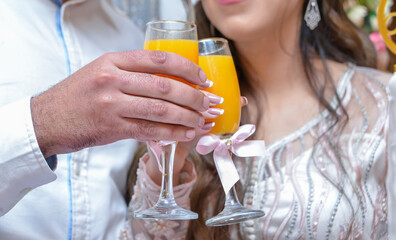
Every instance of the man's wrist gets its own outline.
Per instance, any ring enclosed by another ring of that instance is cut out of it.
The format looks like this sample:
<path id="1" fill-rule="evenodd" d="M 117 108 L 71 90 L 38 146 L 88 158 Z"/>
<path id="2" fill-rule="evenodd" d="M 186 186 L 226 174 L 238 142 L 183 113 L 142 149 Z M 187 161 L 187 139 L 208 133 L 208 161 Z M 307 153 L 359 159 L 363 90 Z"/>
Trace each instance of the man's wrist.
<path id="1" fill-rule="evenodd" d="M 45 122 L 40 117 L 45 114 L 50 114 L 48 113 L 43 112 L 41 104 L 37 102 L 39 96 L 35 97 L 31 98 L 31 103 L 30 103 L 33 126 L 36 138 L 41 151 L 41 152 L 45 158 L 48 158 L 56 154 L 49 151 L 47 141 L 48 143 L 50 137 L 48 133 L 44 133 L 46 132 L 46 128 L 44 124 L 42 123 Z"/>

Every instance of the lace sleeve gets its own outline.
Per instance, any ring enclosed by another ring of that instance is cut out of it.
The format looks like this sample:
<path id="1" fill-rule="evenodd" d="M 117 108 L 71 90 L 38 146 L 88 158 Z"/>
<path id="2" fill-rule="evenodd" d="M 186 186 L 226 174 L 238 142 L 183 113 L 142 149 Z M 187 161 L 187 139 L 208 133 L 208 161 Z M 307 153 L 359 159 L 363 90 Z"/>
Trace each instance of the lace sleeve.
<path id="1" fill-rule="evenodd" d="M 137 182 L 134 188 L 134 194 L 128 208 L 128 219 L 124 229 L 121 233 L 120 239 L 152 240 L 168 240 L 185 239 L 189 221 L 161 220 L 149 220 L 133 219 L 134 210 L 135 211 L 146 209 L 152 206 L 157 202 L 160 191 L 160 186 L 153 182 L 146 172 L 146 163 L 148 159 L 148 153 L 139 160 L 139 165 Z M 193 163 L 187 160 L 186 164 L 191 165 L 183 169 L 188 169 L 191 171 L 182 173 L 181 176 L 188 175 L 187 179 L 192 179 L 191 181 L 183 183 L 174 187 L 174 193 L 175 199 L 178 205 L 189 210 L 190 204 L 190 194 L 193 186 L 196 180 L 196 175 Z"/>

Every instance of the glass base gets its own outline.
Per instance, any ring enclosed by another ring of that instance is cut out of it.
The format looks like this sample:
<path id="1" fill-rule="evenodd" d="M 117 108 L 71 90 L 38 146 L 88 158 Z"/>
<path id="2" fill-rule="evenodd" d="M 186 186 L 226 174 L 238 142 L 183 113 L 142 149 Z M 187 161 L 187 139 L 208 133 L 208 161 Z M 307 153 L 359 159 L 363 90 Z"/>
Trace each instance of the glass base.
<path id="1" fill-rule="evenodd" d="M 265 214 L 263 211 L 259 210 L 253 210 L 245 208 L 240 205 L 227 205 L 218 215 L 207 220 L 205 223 L 208 226 L 221 226 L 234 224 L 239 223 L 246 220 L 258 218 L 264 216 Z"/>
<path id="2" fill-rule="evenodd" d="M 139 219 L 161 219 L 182 220 L 189 220 L 196 219 L 198 218 L 198 214 L 193 212 L 189 210 L 184 209 L 180 207 L 176 204 L 173 204 L 170 206 L 157 203 L 155 206 L 149 209 L 138 211 L 134 213 L 134 218 Z"/>

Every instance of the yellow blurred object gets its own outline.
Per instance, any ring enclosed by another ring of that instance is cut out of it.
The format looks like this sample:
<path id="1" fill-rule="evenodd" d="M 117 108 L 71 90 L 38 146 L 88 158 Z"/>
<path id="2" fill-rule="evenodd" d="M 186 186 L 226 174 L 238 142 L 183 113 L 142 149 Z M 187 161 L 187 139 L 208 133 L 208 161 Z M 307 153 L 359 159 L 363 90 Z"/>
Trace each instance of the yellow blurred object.
<path id="1" fill-rule="evenodd" d="M 396 16 L 396 12 L 390 12 L 390 13 L 386 15 L 386 8 L 388 0 L 380 0 L 378 7 L 377 17 L 378 21 L 378 27 L 382 37 L 383 38 L 386 45 L 391 52 L 396 55 L 396 43 L 394 42 L 393 41 L 391 37 L 396 34 L 396 29 L 390 30 L 387 27 L 389 20 Z M 396 72 L 396 65 L 394 65 L 394 72 Z"/>

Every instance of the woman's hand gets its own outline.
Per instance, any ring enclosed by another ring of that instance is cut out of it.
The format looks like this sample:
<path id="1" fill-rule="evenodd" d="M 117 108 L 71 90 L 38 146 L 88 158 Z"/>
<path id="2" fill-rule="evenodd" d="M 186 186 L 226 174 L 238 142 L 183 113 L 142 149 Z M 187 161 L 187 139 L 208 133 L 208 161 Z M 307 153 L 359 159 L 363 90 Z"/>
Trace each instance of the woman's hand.
<path id="1" fill-rule="evenodd" d="M 179 181 L 179 177 L 180 173 L 186 171 L 192 175 L 192 169 L 188 168 L 184 169 L 186 167 L 186 163 L 187 157 L 191 151 L 196 145 L 200 138 L 204 135 L 210 132 L 213 126 L 215 126 L 210 123 L 206 123 L 202 129 L 196 129 L 196 137 L 192 141 L 184 142 L 179 142 L 176 149 L 174 165 L 173 172 L 173 179 L 174 185 L 178 185 Z M 147 173 L 150 177 L 156 184 L 160 185 L 162 176 L 160 173 L 156 158 L 153 153 L 149 150 L 149 158 L 146 164 L 146 169 Z M 206 119 L 214 119 L 224 113 L 224 110 L 216 108 L 210 108 L 201 115 Z M 242 107 L 246 106 L 248 102 L 246 97 L 241 97 L 241 105 Z M 206 95 L 210 96 L 211 94 L 203 91 Z M 148 149 L 150 148 L 147 146 Z"/>

